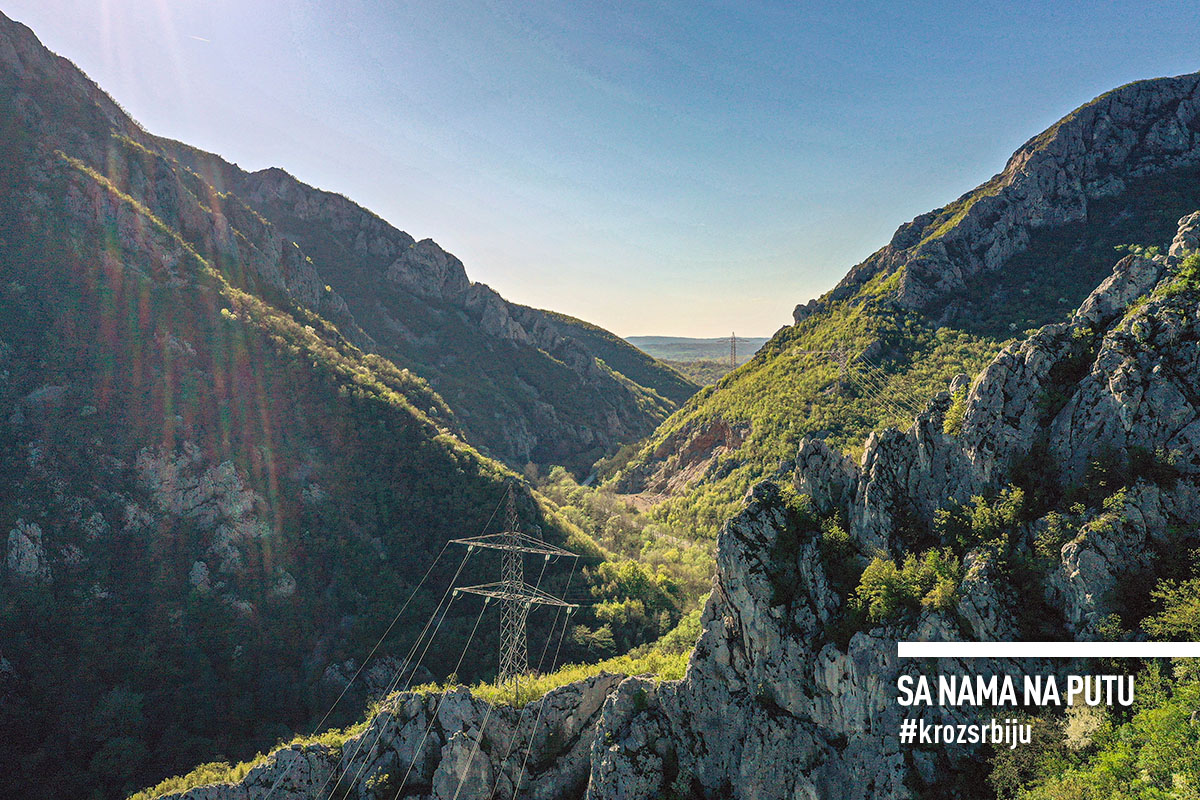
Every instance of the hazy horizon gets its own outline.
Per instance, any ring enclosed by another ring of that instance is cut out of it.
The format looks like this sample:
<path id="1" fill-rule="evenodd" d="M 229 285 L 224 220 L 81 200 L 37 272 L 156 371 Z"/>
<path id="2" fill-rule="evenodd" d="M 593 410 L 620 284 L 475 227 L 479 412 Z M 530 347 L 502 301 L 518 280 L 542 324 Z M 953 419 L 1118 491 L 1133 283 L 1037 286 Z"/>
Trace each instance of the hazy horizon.
<path id="1" fill-rule="evenodd" d="M 859 4 L 848 14 L 844 5 L 670 4 L 652 10 L 544 3 L 344 3 L 335 8 L 315 2 L 13 0 L 4 9 L 56 52 L 73 61 L 152 132 L 218 153 L 252 171 L 275 165 L 320 188 L 344 194 L 419 239 L 430 237 L 463 260 L 471 279 L 489 284 L 510 300 L 579 317 L 625 336 L 722 337 L 733 331 L 764 338 L 790 322 L 791 307 L 825 291 L 915 215 L 947 203 L 998 172 L 1013 149 L 1085 101 L 1128 81 L 1196 70 L 1194 3 L 1099 5 L 1093 3 Z"/>

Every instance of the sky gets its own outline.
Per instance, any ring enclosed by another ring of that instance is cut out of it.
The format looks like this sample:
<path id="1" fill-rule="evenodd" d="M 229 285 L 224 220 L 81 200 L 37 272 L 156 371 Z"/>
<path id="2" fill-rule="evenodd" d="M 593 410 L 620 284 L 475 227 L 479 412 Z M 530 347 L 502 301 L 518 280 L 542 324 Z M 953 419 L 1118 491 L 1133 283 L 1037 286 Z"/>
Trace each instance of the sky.
<path id="1" fill-rule="evenodd" d="M 452 2 L 261 0 L 0 0 L 3 13 L 30 26 L 48 47 L 75 62 L 149 130 L 217 153 L 251 171 L 278 165 L 309 184 L 346 195 L 418 239 L 431 238 L 463 260 L 469 274 L 511 300 L 584 318 L 622 335 L 763 336 L 789 323 L 794 305 L 824 292 L 915 215 L 944 205 L 1001 170 L 1010 152 L 1077 106 L 1127 81 L 1200 70 L 1200 5 L 1195 0 L 1140 2 L 896 2 L 544 2 L 537 0 Z"/>

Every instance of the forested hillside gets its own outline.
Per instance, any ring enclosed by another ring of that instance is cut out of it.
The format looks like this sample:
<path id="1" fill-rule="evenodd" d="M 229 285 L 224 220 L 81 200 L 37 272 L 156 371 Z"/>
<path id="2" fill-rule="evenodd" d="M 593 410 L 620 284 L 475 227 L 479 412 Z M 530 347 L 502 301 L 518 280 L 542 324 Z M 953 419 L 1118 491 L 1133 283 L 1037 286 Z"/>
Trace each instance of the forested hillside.
<path id="1" fill-rule="evenodd" d="M 625 460 L 609 465 L 610 487 L 652 498 L 655 518 L 712 537 L 752 484 L 792 458 L 802 437 L 821 437 L 838 449 L 856 457 L 868 432 L 890 425 L 905 427 L 936 391 L 962 388 L 1010 339 L 1067 316 L 1109 272 L 1114 258 L 1129 250 L 1163 252 L 1175 234 L 1178 219 L 1200 207 L 1200 156 L 1195 145 L 1195 75 L 1123 86 L 1081 107 L 1016 151 L 1003 171 L 979 188 L 900 227 L 890 243 L 848 273 L 832 292 L 797 307 L 793 326 L 782 329 L 745 365 L 691 399 Z"/>
<path id="2" fill-rule="evenodd" d="M 446 586 L 463 556 L 447 540 L 496 530 L 493 515 L 516 473 L 474 443 L 520 467 L 531 457 L 588 463 L 621 437 L 649 429 L 675 402 L 607 367 L 538 312 L 521 311 L 529 329 L 511 320 L 503 337 L 484 332 L 459 300 L 412 299 L 436 288 L 420 259 L 457 263 L 431 243 L 416 243 L 357 206 L 274 173 L 258 176 L 323 204 L 297 237 L 242 196 L 214 184 L 175 158 L 187 148 L 146 133 L 70 63 L 47 52 L 28 30 L 0 15 L 0 361 L 0 522 L 5 550 L 0 577 L 0 722 L 10 759 L 0 774 L 0 796 L 117 798 L 199 761 L 245 757 L 316 724 L 382 636 L 376 659 L 328 721 L 337 724 L 358 717 L 369 694 L 383 690 L 437 599 L 420 593 L 402 621 L 388 625 L 428 568 L 430 585 Z M 519 491 L 521 525 L 586 556 L 571 593 L 628 610 L 601 620 L 584 612 L 563 653 L 574 659 L 601 658 L 656 637 L 676 624 L 685 606 L 666 577 L 650 568 L 641 582 L 618 582 L 600 568 L 610 557 L 543 496 Z M 371 276 L 420 345 L 387 345 L 353 281 Z M 418 677 L 445 677 L 477 611 L 463 607 L 444 620 L 444 649 L 432 652 Z M 635 350 L 605 341 L 603 355 L 614 363 L 625 357 L 669 396 L 682 400 L 690 385 Z M 335 250 L 360 241 L 351 231 L 379 233 L 365 248 L 395 248 L 393 266 Z M 404 360 L 423 346 L 446 357 L 428 380 Z M 468 283 L 462 290 L 500 314 L 513 308 L 485 287 Z M 473 558 L 460 577 L 478 583 L 495 580 L 496 565 Z M 565 591 L 568 565 L 548 564 L 542 587 Z M 468 372 L 487 360 L 515 394 Z M 481 657 L 463 669 L 463 678 L 489 677 L 496 664 Z M 452 386 L 470 384 L 486 398 L 487 416 Z M 514 450 L 500 434 L 529 428 L 539 433 Z M 407 289 L 389 289 L 385 273 L 394 266 Z M 534 634 L 545 636 L 551 619 L 533 615 Z M 553 420 L 569 424 L 575 438 L 555 435 Z M 543 421 L 521 420 L 521 408 L 536 408 Z M 479 635 L 480 647 L 495 649 L 493 630 Z M 222 163 L 189 150 L 197 165 Z M 447 387 L 449 403 L 429 380 Z"/>

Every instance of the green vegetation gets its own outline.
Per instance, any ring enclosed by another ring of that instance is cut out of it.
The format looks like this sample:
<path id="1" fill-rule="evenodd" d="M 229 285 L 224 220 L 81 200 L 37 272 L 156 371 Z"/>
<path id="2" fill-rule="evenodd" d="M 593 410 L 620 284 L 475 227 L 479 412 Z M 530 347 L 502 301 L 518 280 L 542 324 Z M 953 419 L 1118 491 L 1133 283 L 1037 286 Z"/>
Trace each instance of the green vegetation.
<path id="1" fill-rule="evenodd" d="M 960 552 L 981 546 L 994 553 L 1007 553 L 1013 545 L 1013 537 L 1019 524 L 1024 521 L 1025 507 L 1025 492 L 1019 488 L 1007 487 L 991 500 L 976 495 L 964 504 L 951 503 L 950 507 L 937 510 L 934 516 L 934 529 L 941 540 Z"/>
<path id="2" fill-rule="evenodd" d="M 699 385 L 706 386 L 715 384 L 722 378 L 731 372 L 728 361 L 723 361 L 711 359 L 701 359 L 692 361 L 670 360 L 662 361 L 666 364 Z"/>
<path id="3" fill-rule="evenodd" d="M 619 495 L 606 490 L 582 486 L 563 468 L 556 466 L 538 486 L 539 492 L 553 502 L 566 519 L 608 550 L 635 561 L 662 574 L 679 585 L 684 595 L 694 600 L 709 589 L 714 566 L 711 543 L 694 541 L 686 536 L 686 531 L 680 531 L 658 522 Z"/>
<path id="4" fill-rule="evenodd" d="M 592 664 L 568 665 L 548 674 L 534 676 L 520 684 L 515 704 L 521 706 L 541 697 L 553 689 L 606 672 L 621 675 L 650 675 L 660 681 L 681 679 L 684 675 L 690 654 L 690 644 L 687 652 L 665 654 L 654 649 L 643 653 L 631 653 Z M 514 704 L 512 684 L 501 686 L 494 683 L 472 685 L 472 692 L 486 701 L 497 704 Z M 448 687 L 435 687 L 439 691 Z"/>
<path id="5" fill-rule="evenodd" d="M 831 516 L 820 520 L 821 537 L 820 548 L 823 564 L 835 590 L 844 595 L 848 595 L 855 585 L 860 576 L 858 558 L 851 538 L 839 516 Z"/>
<path id="6" fill-rule="evenodd" d="M 1034 546 L 1035 551 L 1038 556 L 1048 559 L 1058 559 L 1061 553 L 1062 547 L 1075 537 L 1079 528 L 1079 518 L 1083 513 L 1084 509 L 1080 506 L 1075 514 L 1065 514 L 1057 511 L 1048 513 L 1045 518 L 1045 526 L 1037 535 Z"/>
<path id="7" fill-rule="evenodd" d="M 226 762 L 212 762 L 200 765 L 186 774 L 169 778 L 152 787 L 137 792 L 130 796 L 128 800 L 152 800 L 170 794 L 178 794 L 200 786 L 235 783 L 243 779 L 252 769 L 265 761 L 267 756 L 261 754 L 251 760 L 234 764 Z"/>
<path id="8" fill-rule="evenodd" d="M 604 673 L 653 676 L 656 680 L 679 680 L 684 676 L 693 647 L 701 632 L 700 621 L 701 609 L 697 607 L 682 617 L 675 628 L 655 642 L 635 648 L 623 655 L 592 663 L 564 665 L 544 674 L 529 676 L 519 683 L 515 704 L 522 706 L 543 696 L 551 690 Z M 493 681 L 482 681 L 472 686 L 471 690 L 475 695 L 495 704 L 514 705 L 512 684 L 500 685 Z M 413 691 L 440 692 L 455 688 L 450 683 L 416 686 Z"/>
<path id="9" fill-rule="evenodd" d="M 1173 279 L 1164 289 L 1164 296 L 1168 297 L 1186 292 L 1195 292 L 1200 291 L 1200 253 L 1190 253 L 1180 264 L 1175 271 Z"/>
<path id="10" fill-rule="evenodd" d="M 920 555 L 909 553 L 900 564 L 882 555 L 877 555 L 865 569 L 851 599 L 851 610 L 873 623 L 883 622 L 905 612 L 918 612 L 923 606 L 941 611 L 953 609 L 962 575 L 961 562 L 947 549 L 932 549 Z"/>
<path id="11" fill-rule="evenodd" d="M 962 431 L 967 403 L 968 391 L 966 387 L 962 387 L 952 394 L 952 402 L 943 421 L 943 430 L 947 435 L 958 436 Z"/>
<path id="12" fill-rule="evenodd" d="M 341 686 L 322 677 L 327 666 L 363 658 L 449 538 L 483 532 L 513 473 L 462 441 L 463 421 L 427 382 L 383 357 L 360 352 L 327 317 L 296 305 L 246 267 L 275 236 L 262 218 L 142 147 L 112 139 L 104 170 L 61 153 L 39 164 L 37 190 L 52 199 L 36 215 L 16 210 L 28 190 L 25 152 L 0 166 L 8 190 L 0 198 L 0 334 L 5 360 L 0 400 L 23 413 L 0 429 L 0 468 L 7 478 L 0 513 L 6 521 L 37 520 L 53 558 L 53 583 L 20 585 L 0 576 L 0 641 L 19 676 L 36 676 L 36 691 L 20 692 L 0 705 L 0 721 L 18 758 L 0 774 L 0 796 L 119 798 L 162 777 L 206 763 L 189 781 L 244 774 L 254 753 L 312 727 L 337 696 Z M 581 612 L 578 627 L 607 634 L 608 647 L 569 636 L 562 649 L 565 661 L 595 660 L 649 642 L 672 630 L 690 608 L 669 569 L 606 564 L 613 556 L 562 515 L 552 502 L 535 495 L 518 503 L 522 524 L 591 558 L 572 589 L 593 598 L 605 617 Z M 212 551 L 215 525 L 171 510 L 139 463 L 195 453 L 196 470 L 223 464 L 249 494 L 256 534 L 235 540 L 236 565 L 224 569 Z M 440 677 L 449 671 L 479 609 L 461 603 L 449 614 L 424 666 Z M 402 655 L 437 602 L 436 593 L 422 592 L 381 645 L 383 654 Z M 180 213 L 190 191 L 198 205 L 222 204 L 231 239 L 215 239 L 206 222 Z M 361 714 L 366 690 L 357 685 L 335 710 L 329 724 L 343 726 Z M 459 579 L 476 584 L 494 580 L 493 563 L 472 558 Z M 446 586 L 461 555 L 451 551 L 428 576 L 430 586 Z M 563 593 L 570 578 L 566 563 L 549 566 L 541 587 Z M 494 661 L 478 658 L 463 672 L 464 681 L 488 680 Z M 553 617 L 535 613 L 530 620 L 532 638 L 547 638 Z M 494 649 L 495 633 L 482 631 L 476 647 Z M 208 584 L 191 580 L 199 562 L 207 564 Z M 666 546 L 656 550 L 664 565 L 675 560 Z M 293 583 L 289 594 L 275 591 L 283 576 Z M 177 202 L 153 205 L 169 188 Z"/>
<path id="13" fill-rule="evenodd" d="M 740 446 L 719 456 L 680 493 L 654 507 L 652 517 L 676 529 L 692 531 L 692 537 L 714 537 L 719 525 L 736 511 L 747 488 L 775 470 L 780 461 L 792 458 L 802 437 L 820 435 L 831 445 L 855 455 L 869 431 L 890 425 L 908 427 L 912 419 L 898 404 L 880 399 L 897 396 L 919 403 L 946 387 L 957 373 L 978 373 L 1003 342 L 935 326 L 921 315 L 895 307 L 888 293 L 895 281 L 891 278 L 867 285 L 861 294 L 774 336 L 750 362 L 720 380 L 713 389 L 701 391 L 669 418 L 618 471 L 608 485 L 629 489 L 637 486 L 636 476 L 662 467 L 660 452 L 670 453 L 708 425 L 746 425 L 749 434 Z M 852 374 L 841 381 L 836 360 L 805 351 L 839 349 L 875 353 L 868 362 L 851 363 Z"/>
<path id="14" fill-rule="evenodd" d="M 171 794 L 181 793 L 197 787 L 216 784 L 232 784 L 241 781 L 252 769 L 265 763 L 272 753 L 295 746 L 324 745 L 336 751 L 340 750 L 348 740 L 362 733 L 367 728 L 367 721 L 381 709 L 381 704 L 374 704 L 363 721 L 342 729 L 331 729 L 318 735 L 297 737 L 286 742 L 282 742 L 265 753 L 260 753 L 248 760 L 234 764 L 220 761 L 201 764 L 186 774 L 169 778 L 152 787 L 147 788 L 130 795 L 128 800 L 150 800 Z"/>
<path id="15" fill-rule="evenodd" d="M 1024 788 L 1000 796 L 1030 800 L 1157 800 L 1164 798 L 1183 800 L 1200 797 L 1200 730 L 1190 721 L 1200 697 L 1200 684 L 1194 683 L 1172 687 L 1159 702 L 1143 703 L 1142 709 L 1129 721 L 1118 725 L 1106 724 L 1079 750 L 1073 750 L 1064 743 L 1056 748 L 1042 749 Z M 1144 691 L 1147 682 L 1143 678 L 1138 687 Z"/>
<path id="16" fill-rule="evenodd" d="M 249 759 L 235 764 L 223 761 L 216 761 L 199 765 L 185 774 L 168 778 L 153 786 L 130 795 L 127 800 L 154 800 L 165 795 L 181 793 L 197 787 L 216 784 L 231 784 L 239 782 L 253 769 L 265 763 L 269 757 L 280 750 L 315 745 L 326 746 L 336 753 L 341 751 L 347 742 L 367 729 L 370 721 L 387 706 L 387 702 L 379 701 L 371 704 L 360 721 L 342 728 L 334 728 L 309 736 L 298 736 L 279 743 L 265 752 L 261 752 Z"/>
<path id="17" fill-rule="evenodd" d="M 549 500 L 555 513 L 607 550 L 626 560 L 584 568 L 594 596 L 605 598 L 592 607 L 593 627 L 578 625 L 573 635 L 576 644 L 594 656 L 612 655 L 671 632 L 687 612 L 695 611 L 710 586 L 715 566 L 710 543 L 698 543 L 655 521 L 611 492 L 579 485 L 565 468 L 554 467 L 538 489 Z"/>
<path id="18" fill-rule="evenodd" d="M 1073 709 L 1062 720 L 1046 716 L 1035 721 L 1036 746 L 997 751 L 992 760 L 991 782 L 1001 800 L 1147 800 L 1200 798 L 1200 728 L 1195 723 L 1195 709 L 1200 703 L 1200 673 L 1190 660 L 1177 660 L 1170 674 L 1156 661 L 1145 665 L 1136 677 L 1135 705 L 1131 712 L 1102 709 Z M 1200 636 L 1200 577 L 1186 580 L 1162 580 L 1152 593 L 1157 610 L 1143 620 L 1143 628 L 1158 640 L 1194 640 Z"/>

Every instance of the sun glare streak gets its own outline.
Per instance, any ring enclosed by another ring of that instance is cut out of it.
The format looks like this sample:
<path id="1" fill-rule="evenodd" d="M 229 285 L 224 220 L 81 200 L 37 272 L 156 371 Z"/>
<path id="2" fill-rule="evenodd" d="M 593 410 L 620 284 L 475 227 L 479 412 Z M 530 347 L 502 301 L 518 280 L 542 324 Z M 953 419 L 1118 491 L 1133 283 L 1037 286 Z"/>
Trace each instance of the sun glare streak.
<path id="1" fill-rule="evenodd" d="M 183 56 L 181 39 L 177 31 L 169 0 L 155 0 L 154 4 L 158 13 L 158 17 L 162 30 L 161 41 L 174 70 L 175 87 L 181 97 L 191 97 L 191 88 L 187 70 Z M 204 38 L 200 41 L 209 41 Z M 194 36 L 190 38 L 201 38 Z"/>

